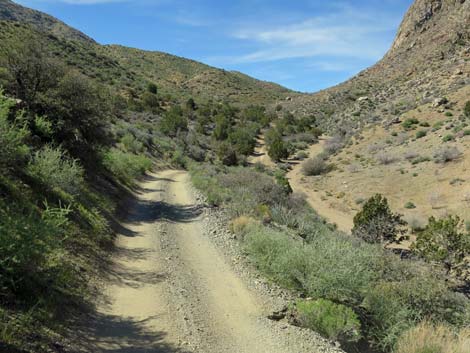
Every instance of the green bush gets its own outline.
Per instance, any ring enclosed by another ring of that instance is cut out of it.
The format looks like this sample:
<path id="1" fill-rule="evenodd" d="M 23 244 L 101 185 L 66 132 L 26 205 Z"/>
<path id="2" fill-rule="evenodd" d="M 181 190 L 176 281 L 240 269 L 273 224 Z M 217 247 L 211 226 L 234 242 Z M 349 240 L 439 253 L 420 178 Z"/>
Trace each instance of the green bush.
<path id="1" fill-rule="evenodd" d="M 442 138 L 443 142 L 449 142 L 454 140 L 455 138 L 455 136 L 451 134 L 448 134 L 446 135 Z"/>
<path id="2" fill-rule="evenodd" d="M 465 228 L 462 220 L 458 217 L 450 216 L 446 218 L 438 220 L 433 217 L 429 218 L 429 223 L 423 231 L 418 233 L 416 241 L 412 246 L 413 251 L 428 261 L 438 261 L 445 264 L 449 270 L 454 267 L 462 264 L 463 260 L 470 255 L 470 234 L 460 231 Z"/>
<path id="3" fill-rule="evenodd" d="M 463 111 L 465 116 L 468 118 L 470 118 L 470 101 L 467 101 L 464 107 L 464 111 Z"/>
<path id="4" fill-rule="evenodd" d="M 254 126 L 247 126 L 243 127 L 239 126 L 233 129 L 228 136 L 228 139 L 237 153 L 238 154 L 247 156 L 253 153 L 254 149 L 256 145 L 257 128 Z"/>
<path id="5" fill-rule="evenodd" d="M 402 124 L 403 128 L 407 130 L 409 130 L 415 127 L 415 125 L 419 124 L 419 120 L 415 118 L 407 118 Z"/>
<path id="6" fill-rule="evenodd" d="M 303 327 L 307 327 L 319 333 L 323 336 L 331 340 L 350 341 L 358 341 L 361 336 L 360 330 L 361 326 L 358 318 L 353 310 L 343 305 L 334 303 L 328 300 L 319 299 L 315 301 L 298 301 L 296 304 L 296 318 Z"/>
<path id="7" fill-rule="evenodd" d="M 271 159 L 275 161 L 279 161 L 282 159 L 288 158 L 289 152 L 286 143 L 283 141 L 282 136 L 276 129 L 270 129 L 266 134 L 265 138 L 267 146 L 268 154 Z"/>
<path id="8" fill-rule="evenodd" d="M 8 117 L 11 109 L 14 105 L 14 101 L 3 96 L 3 93 L 0 89 L 0 168 L 5 171 L 17 168 L 24 164 L 29 153 L 29 148 L 25 143 L 29 135 L 25 122 L 21 121 L 21 116 L 12 122 L 9 122 Z"/>
<path id="9" fill-rule="evenodd" d="M 291 239 L 287 235 L 265 227 L 254 227 L 245 238 L 245 245 L 248 252 L 252 257 L 260 270 L 278 282 L 288 287 L 301 291 L 307 295 L 318 298 L 324 298 L 335 301 L 360 304 L 370 285 L 380 278 L 382 253 L 377 247 L 365 244 L 355 244 L 349 239 L 336 235 L 331 231 L 324 236 L 317 236 L 307 244 Z"/>
<path id="10" fill-rule="evenodd" d="M 393 213 L 390 209 L 387 199 L 380 194 L 376 194 L 367 201 L 360 212 L 358 212 L 354 218 L 354 226 L 352 230 L 352 234 L 370 243 L 391 242 L 400 241 L 399 236 L 404 233 L 403 227 L 406 223 L 402 220 L 401 215 Z"/>
<path id="11" fill-rule="evenodd" d="M 403 206 L 407 209 L 415 209 L 416 207 L 416 205 L 412 202 L 410 201 L 408 202 Z"/>
<path id="12" fill-rule="evenodd" d="M 431 319 L 437 322 L 447 322 L 454 325 L 461 326 L 468 325 L 470 321 L 468 300 L 463 295 L 451 292 L 447 287 L 444 281 L 438 279 L 429 272 L 418 269 L 414 275 L 399 279 L 395 281 L 379 283 L 367 293 L 364 306 L 371 315 L 371 321 L 368 325 L 369 334 L 376 341 L 380 348 L 387 350 L 391 349 L 403 332 L 426 319 Z"/>
<path id="13" fill-rule="evenodd" d="M 77 195 L 84 183 L 84 172 L 78 161 L 66 157 L 64 152 L 59 148 L 53 148 L 50 146 L 45 146 L 40 150 L 35 152 L 32 159 L 27 167 L 28 173 L 39 180 L 45 185 L 53 189 L 58 188 L 72 195 Z"/>
<path id="14" fill-rule="evenodd" d="M 68 216 L 70 209 L 62 207 L 54 208 L 46 206 L 45 210 L 40 214 L 32 210 L 20 208 L 16 208 L 6 204 L 0 200 L 0 286 L 7 296 L 14 294 L 20 297 L 28 297 L 48 287 L 50 291 L 56 290 L 55 285 L 60 286 L 69 284 L 60 282 L 61 276 L 65 276 L 68 269 L 63 257 L 62 246 L 69 225 Z"/>
<path id="15" fill-rule="evenodd" d="M 419 130 L 416 134 L 416 138 L 419 139 L 425 137 L 427 134 L 428 133 L 424 130 Z"/>
<path id="16" fill-rule="evenodd" d="M 103 165 L 122 182 L 130 185 L 138 177 L 142 175 L 151 168 L 152 164 L 151 160 L 145 156 L 128 153 L 113 148 L 105 152 L 103 156 Z"/>
<path id="17" fill-rule="evenodd" d="M 140 153 L 144 151 L 144 147 L 143 143 L 136 139 L 133 134 L 127 133 L 120 139 L 122 144 L 126 150 L 126 151 L 131 152 L 135 154 Z"/>
<path id="18" fill-rule="evenodd" d="M 162 133 L 171 137 L 175 137 L 179 131 L 186 131 L 188 128 L 188 124 L 187 119 L 183 116 L 182 107 L 176 106 L 171 108 L 168 112 L 165 113 L 161 121 L 159 126 Z"/>

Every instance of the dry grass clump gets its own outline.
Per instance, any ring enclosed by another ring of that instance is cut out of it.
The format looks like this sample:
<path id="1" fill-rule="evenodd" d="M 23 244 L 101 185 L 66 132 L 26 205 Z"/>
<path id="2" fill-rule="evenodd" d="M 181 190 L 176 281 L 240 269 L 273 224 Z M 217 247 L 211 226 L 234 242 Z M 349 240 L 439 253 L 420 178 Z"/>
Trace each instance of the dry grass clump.
<path id="1" fill-rule="evenodd" d="M 317 176 L 323 174 L 327 172 L 331 169 L 330 167 L 324 159 L 318 156 L 314 158 L 311 158 L 304 163 L 302 167 L 302 170 L 305 176 Z"/>
<path id="2" fill-rule="evenodd" d="M 426 322 L 422 323 L 406 332 L 398 341 L 395 353 L 468 353 L 470 349 L 470 329 L 466 328 L 457 333 L 455 333 L 448 327 L 441 324 L 436 325 Z"/>
<path id="3" fill-rule="evenodd" d="M 436 163 L 444 163 L 452 161 L 458 159 L 462 154 L 462 153 L 457 147 L 453 146 L 444 146 L 435 151 L 434 158 L 434 159 Z"/>
<path id="4" fill-rule="evenodd" d="M 247 233 L 249 228 L 254 225 L 259 223 L 254 219 L 250 217 L 246 216 L 241 216 L 232 220 L 229 225 L 230 231 L 236 235 L 240 235 L 243 236 Z"/>
<path id="5" fill-rule="evenodd" d="M 391 154 L 384 152 L 380 152 L 382 153 L 378 153 L 376 158 L 377 162 L 383 165 L 388 165 L 398 161 L 398 157 Z"/>

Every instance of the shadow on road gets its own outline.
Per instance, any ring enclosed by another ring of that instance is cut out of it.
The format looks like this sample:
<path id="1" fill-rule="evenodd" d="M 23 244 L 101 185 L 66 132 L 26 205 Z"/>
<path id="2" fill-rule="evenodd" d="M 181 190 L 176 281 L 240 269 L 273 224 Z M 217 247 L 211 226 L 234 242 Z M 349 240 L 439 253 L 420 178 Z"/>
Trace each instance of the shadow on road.
<path id="1" fill-rule="evenodd" d="M 74 351 L 82 353 L 87 352 L 92 353 L 187 353 L 188 351 L 168 344 L 164 342 L 166 336 L 166 332 L 149 332 L 145 327 L 146 321 L 156 319 L 151 317 L 139 322 L 108 315 L 94 313 L 87 325 L 75 326 L 75 330 L 73 334 L 77 339 L 78 345 Z"/>
<path id="2" fill-rule="evenodd" d="M 202 212 L 203 207 L 192 205 L 175 205 L 167 203 L 163 201 L 151 201 L 137 200 L 134 208 L 129 213 L 127 220 L 127 224 L 137 225 L 141 223 L 149 223 L 158 221 L 162 221 L 182 223 L 189 223 L 198 217 Z"/>

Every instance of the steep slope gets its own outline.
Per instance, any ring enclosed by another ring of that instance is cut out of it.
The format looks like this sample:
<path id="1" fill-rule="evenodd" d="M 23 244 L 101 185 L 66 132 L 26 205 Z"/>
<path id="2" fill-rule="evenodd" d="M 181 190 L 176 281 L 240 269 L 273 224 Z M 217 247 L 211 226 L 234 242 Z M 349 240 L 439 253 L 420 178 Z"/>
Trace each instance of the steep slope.
<path id="1" fill-rule="evenodd" d="M 37 28 L 51 33 L 62 39 L 71 39 L 81 41 L 88 43 L 95 43 L 94 40 L 79 31 L 68 26 L 64 23 L 53 17 L 47 14 L 21 6 L 9 0 L 0 0 L 0 20 L 4 20 L 15 21 L 29 24 Z"/>
<path id="2" fill-rule="evenodd" d="M 283 103 L 288 109 L 296 111 L 300 114 L 317 114 L 325 128 L 332 130 L 339 126 L 349 129 L 359 128 L 369 123 L 392 119 L 420 104 L 452 92 L 469 83 L 470 66 L 468 62 L 470 55 L 470 2 L 463 0 L 416 0 L 408 11 L 401 25 L 395 40 L 390 50 L 381 61 L 342 84 L 309 96 L 297 96 L 290 102 Z"/>
<path id="3" fill-rule="evenodd" d="M 76 67 L 83 73 L 104 83 L 121 88 L 126 87 L 139 90 L 143 90 L 149 81 L 156 83 L 161 94 L 170 94 L 178 99 L 185 99 L 192 97 L 198 100 L 205 100 L 226 101 L 237 104 L 271 104 L 294 94 L 293 92 L 276 84 L 260 81 L 237 72 L 230 72 L 212 67 L 195 61 L 160 52 L 152 52 L 115 45 L 102 46 L 84 34 L 68 26 L 62 22 L 47 14 L 20 6 L 9 0 L 0 0 L 0 35 L 1 39 L 14 38 L 33 30 L 40 41 L 54 48 L 55 55 L 69 65 Z"/>

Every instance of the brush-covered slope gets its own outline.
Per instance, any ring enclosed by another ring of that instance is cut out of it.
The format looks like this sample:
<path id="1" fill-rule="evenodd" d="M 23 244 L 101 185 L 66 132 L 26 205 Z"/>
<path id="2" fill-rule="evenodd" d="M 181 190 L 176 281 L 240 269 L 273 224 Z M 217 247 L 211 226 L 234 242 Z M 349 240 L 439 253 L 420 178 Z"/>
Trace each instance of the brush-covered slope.
<path id="1" fill-rule="evenodd" d="M 21 6 L 9 0 L 0 0 L 0 20 L 6 20 L 20 22 L 31 25 L 37 28 L 51 33 L 60 38 L 67 39 L 72 39 L 82 41 L 89 43 L 95 43 L 92 39 L 81 32 L 68 26 L 64 23 L 53 17 L 47 14 Z"/>
<path id="2" fill-rule="evenodd" d="M 231 103 L 248 104 L 271 104 L 293 94 L 289 90 L 273 83 L 263 82 L 237 72 L 230 72 L 211 67 L 205 64 L 160 52 L 150 52 L 116 45 L 104 46 L 100 45 L 84 34 L 70 27 L 53 17 L 38 11 L 26 8 L 8 0 L 0 0 L 0 39 L 10 38 L 20 40 L 29 31 L 34 32 L 38 39 L 47 45 L 53 47 L 57 58 L 65 61 L 67 65 L 75 66 L 84 74 L 115 87 L 120 90 L 129 88 L 141 90 L 150 82 L 156 83 L 161 94 L 170 94 L 177 98 L 185 99 L 189 97 L 201 100 L 227 101 Z"/>

